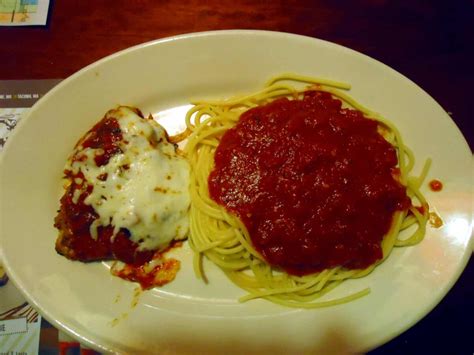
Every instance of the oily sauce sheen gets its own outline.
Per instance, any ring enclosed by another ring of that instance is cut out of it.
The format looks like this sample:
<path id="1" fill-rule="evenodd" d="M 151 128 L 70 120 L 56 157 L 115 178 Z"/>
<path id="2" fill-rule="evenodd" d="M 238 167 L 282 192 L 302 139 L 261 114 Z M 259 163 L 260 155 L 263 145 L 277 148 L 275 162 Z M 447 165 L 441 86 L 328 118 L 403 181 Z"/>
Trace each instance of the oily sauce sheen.
<path id="1" fill-rule="evenodd" d="M 248 230 L 254 246 L 271 265 L 282 268 L 290 274 L 303 275 L 338 266 L 353 269 L 367 267 L 382 258 L 381 241 L 390 228 L 394 212 L 407 209 L 411 203 L 406 194 L 406 189 L 398 181 L 397 157 L 395 149 L 378 133 L 378 122 L 364 117 L 360 111 L 343 108 L 341 101 L 324 92 L 307 91 L 301 100 L 279 99 L 268 104 L 248 110 L 241 117 L 238 124 L 224 134 L 215 154 L 215 166 L 209 177 L 209 192 L 212 199 L 240 217 Z"/>

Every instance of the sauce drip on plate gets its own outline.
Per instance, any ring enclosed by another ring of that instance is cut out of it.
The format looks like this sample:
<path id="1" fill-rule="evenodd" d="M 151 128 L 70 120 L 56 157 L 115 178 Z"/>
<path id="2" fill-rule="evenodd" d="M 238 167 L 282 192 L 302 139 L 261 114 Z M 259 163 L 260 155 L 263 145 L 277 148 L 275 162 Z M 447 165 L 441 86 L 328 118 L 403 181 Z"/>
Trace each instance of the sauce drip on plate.
<path id="1" fill-rule="evenodd" d="M 430 181 L 429 184 L 430 189 L 435 192 L 438 192 L 442 190 L 443 186 L 442 182 L 436 179 L 434 179 Z"/>
<path id="2" fill-rule="evenodd" d="M 281 268 L 291 274 L 302 275 L 341 265 L 350 269 L 367 267 L 382 258 L 381 241 L 390 228 L 394 212 L 407 209 L 411 204 L 404 187 L 398 181 L 397 157 L 395 149 L 380 135 L 378 123 L 363 116 L 362 112 L 342 107 L 341 101 L 324 92 L 307 91 L 301 100 L 279 99 L 268 104 L 248 110 L 241 117 L 237 125 L 224 134 L 215 154 L 215 166 L 209 177 L 209 192 L 212 199 L 240 217 L 248 230 L 254 246 L 271 265 Z"/>

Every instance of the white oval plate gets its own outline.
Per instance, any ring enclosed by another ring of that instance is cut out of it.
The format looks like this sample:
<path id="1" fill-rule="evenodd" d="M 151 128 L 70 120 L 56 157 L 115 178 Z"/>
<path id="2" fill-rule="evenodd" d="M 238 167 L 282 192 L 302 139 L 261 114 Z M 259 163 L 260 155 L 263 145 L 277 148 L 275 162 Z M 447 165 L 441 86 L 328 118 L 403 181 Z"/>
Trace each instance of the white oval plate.
<path id="1" fill-rule="evenodd" d="M 431 310 L 450 289 L 462 271 L 470 255 L 472 183 L 470 179 L 471 153 L 462 135 L 449 117 L 435 101 L 414 83 L 388 67 L 364 55 L 340 46 L 316 39 L 287 34 L 257 31 L 225 31 L 185 35 L 144 44 L 118 53 L 89 66 L 58 85 L 32 108 L 13 133 L 3 154 L 0 173 L 1 201 L 1 227 L 0 242 L 4 263 L 12 279 L 24 295 L 54 325 L 97 350 L 130 353 L 150 352 L 175 353 L 245 353 L 357 352 L 364 351 L 386 342 L 411 326 Z M 111 276 L 105 263 L 86 264 L 70 261 L 56 254 L 54 244 L 58 232 L 52 227 L 61 191 L 60 179 L 65 161 L 75 142 L 109 109 L 119 104 L 135 105 L 145 113 L 161 113 L 158 118 L 172 133 L 184 125 L 182 112 L 193 98 L 224 97 L 257 89 L 271 76 L 283 72 L 294 72 L 352 83 L 351 95 L 396 123 L 418 160 L 417 170 L 428 156 L 434 159 L 428 179 L 438 178 L 446 185 L 442 192 L 434 193 L 423 187 L 431 207 L 443 218 L 444 226 L 440 229 L 429 228 L 425 239 L 419 246 L 396 249 L 387 261 L 366 278 L 345 283 L 326 298 L 332 298 L 368 287 L 372 290 L 370 295 L 351 303 L 319 310 L 287 309 L 262 300 L 240 304 L 235 300 L 245 292 L 233 286 L 214 265 L 204 265 L 211 282 L 207 285 L 196 279 L 192 271 L 191 252 L 186 245 L 176 252 L 183 265 L 174 283 L 134 296 L 136 285 Z"/>

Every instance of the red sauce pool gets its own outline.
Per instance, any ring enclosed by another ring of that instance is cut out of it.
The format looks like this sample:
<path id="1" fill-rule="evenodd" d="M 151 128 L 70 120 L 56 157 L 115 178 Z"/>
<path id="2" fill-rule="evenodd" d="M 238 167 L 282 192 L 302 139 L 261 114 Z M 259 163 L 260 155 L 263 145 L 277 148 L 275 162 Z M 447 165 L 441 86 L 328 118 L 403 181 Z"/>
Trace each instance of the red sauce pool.
<path id="1" fill-rule="evenodd" d="M 443 186 L 442 182 L 436 179 L 434 179 L 430 181 L 429 184 L 430 189 L 435 192 L 438 192 L 442 190 Z"/>
<path id="2" fill-rule="evenodd" d="M 395 178 L 397 174 L 397 158 L 395 150 L 377 131 L 378 123 L 366 118 L 359 111 L 341 108 L 341 102 L 325 92 L 307 91 L 302 100 L 279 99 L 266 105 L 249 110 L 242 115 L 237 125 L 224 134 L 215 154 L 215 166 L 209 177 L 209 192 L 212 199 L 240 217 L 247 228 L 254 246 L 271 265 L 281 268 L 291 274 L 302 275 L 337 266 L 343 266 L 350 269 L 367 267 L 382 258 L 381 241 L 390 228 L 394 211 L 407 209 L 411 204 L 405 189 Z"/>
<path id="3" fill-rule="evenodd" d="M 180 268 L 180 261 L 172 258 L 165 258 L 164 254 L 171 249 L 182 245 L 182 242 L 173 242 L 168 248 L 161 252 L 156 252 L 153 256 L 153 260 L 157 260 L 161 261 L 154 266 L 151 266 L 147 263 L 140 265 L 125 265 L 121 270 L 115 270 L 112 267 L 112 273 L 117 276 L 127 280 L 139 283 L 143 290 L 149 289 L 158 286 L 162 286 L 172 281 L 175 277 Z"/>

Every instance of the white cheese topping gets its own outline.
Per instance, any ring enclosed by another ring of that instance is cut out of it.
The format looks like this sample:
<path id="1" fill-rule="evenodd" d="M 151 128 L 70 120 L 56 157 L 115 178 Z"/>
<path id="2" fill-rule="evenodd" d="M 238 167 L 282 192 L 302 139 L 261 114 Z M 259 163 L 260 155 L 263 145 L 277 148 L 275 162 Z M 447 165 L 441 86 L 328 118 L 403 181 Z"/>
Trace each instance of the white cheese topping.
<path id="1" fill-rule="evenodd" d="M 168 142 L 165 131 L 159 124 L 150 119 L 143 119 L 128 107 L 119 107 L 118 109 L 109 111 L 106 116 L 116 118 L 121 128 L 123 139 L 120 143 L 121 153 L 112 156 L 107 164 L 99 167 L 95 164 L 94 157 L 104 152 L 100 149 L 84 148 L 79 145 L 75 152 L 75 158 L 69 168 L 76 175 L 80 170 L 89 184 L 93 185 L 93 192 L 85 199 L 84 203 L 93 207 L 99 217 L 91 226 L 91 237 L 97 239 L 97 227 L 111 225 L 115 228 L 112 239 L 122 227 L 130 232 L 130 239 L 139 245 L 139 250 L 152 250 L 165 248 L 174 239 L 181 239 L 185 237 L 189 229 L 188 214 L 190 199 L 188 190 L 189 180 L 189 165 L 186 159 L 178 154 L 174 145 Z M 82 157 L 82 161 L 76 160 Z"/>

